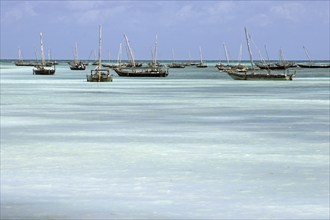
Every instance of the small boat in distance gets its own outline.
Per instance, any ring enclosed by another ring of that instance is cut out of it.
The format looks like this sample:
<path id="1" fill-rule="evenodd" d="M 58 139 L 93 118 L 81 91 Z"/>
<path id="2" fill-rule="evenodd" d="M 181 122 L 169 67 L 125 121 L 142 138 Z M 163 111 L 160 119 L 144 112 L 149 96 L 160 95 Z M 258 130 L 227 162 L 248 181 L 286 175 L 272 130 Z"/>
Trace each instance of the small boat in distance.
<path id="1" fill-rule="evenodd" d="M 20 48 L 19 47 L 18 53 L 18 57 L 19 57 L 17 61 L 15 63 L 16 66 L 33 66 L 36 65 L 32 62 L 25 62 L 23 59 L 22 53 Z"/>
<path id="2" fill-rule="evenodd" d="M 309 61 L 310 62 L 302 63 L 298 63 L 297 65 L 301 68 L 330 68 L 330 64 L 329 63 L 325 64 L 315 63 L 317 62 L 312 61 L 308 53 L 306 48 L 303 45 L 303 48 L 307 57 L 308 57 Z"/>
<path id="3" fill-rule="evenodd" d="M 70 68 L 72 70 L 85 70 L 86 68 L 86 64 L 83 62 L 79 60 L 78 51 L 77 42 L 75 45 L 74 57 L 74 61 L 73 62 L 69 62 Z"/>
<path id="4" fill-rule="evenodd" d="M 187 66 L 185 64 L 176 62 L 174 56 L 175 58 L 174 54 L 174 50 L 172 47 L 172 52 L 173 62 L 172 63 L 167 65 L 169 68 L 184 68 Z"/>
<path id="5" fill-rule="evenodd" d="M 91 74 L 90 75 L 86 75 L 87 81 L 88 82 L 112 82 L 112 76 L 110 72 L 110 69 L 102 69 L 101 58 L 101 47 L 102 39 L 101 41 L 102 32 L 102 28 L 100 24 L 99 29 L 99 46 L 98 59 L 98 63 L 97 67 L 93 70 L 91 70 Z"/>
<path id="6" fill-rule="evenodd" d="M 199 63 L 195 66 L 198 68 L 207 68 L 207 64 L 205 63 L 203 63 L 202 54 L 202 50 L 200 46 L 200 63 Z"/>
<path id="7" fill-rule="evenodd" d="M 76 62 L 71 62 L 69 63 L 71 71 L 72 70 L 85 70 L 86 68 L 86 64 L 84 62 L 80 61 Z"/>
<path id="8" fill-rule="evenodd" d="M 140 67 L 138 68 L 135 67 L 131 68 L 116 68 L 114 69 L 117 74 L 122 77 L 164 77 L 168 76 L 168 70 L 164 68 L 160 67 Z"/>
<path id="9" fill-rule="evenodd" d="M 283 70 L 288 68 L 287 66 L 283 65 L 279 65 L 276 63 L 270 63 L 262 62 L 258 62 L 254 64 L 261 69 L 272 70 Z"/>
<path id="10" fill-rule="evenodd" d="M 168 76 L 168 69 L 166 69 L 159 65 L 155 65 L 157 64 L 156 60 L 157 42 L 157 36 L 156 34 L 155 47 L 155 51 L 153 54 L 153 62 L 151 63 L 155 64 L 148 67 L 137 67 L 135 64 L 134 55 L 127 37 L 125 33 L 124 35 L 130 59 L 132 64 L 132 67 L 127 67 L 129 66 L 124 67 L 114 68 L 114 70 L 119 76 L 124 77 L 164 77 Z"/>
<path id="11" fill-rule="evenodd" d="M 330 64 L 319 64 L 314 62 L 311 62 L 307 63 L 298 63 L 297 65 L 301 68 L 330 68 Z"/>
<path id="12" fill-rule="evenodd" d="M 158 35 L 156 32 L 155 39 L 155 44 L 154 51 L 152 51 L 152 61 L 148 63 L 148 66 L 151 68 L 157 68 L 162 67 L 165 65 L 157 61 L 157 51 L 158 39 Z"/>
<path id="13" fill-rule="evenodd" d="M 229 76 L 235 80 L 293 80 L 293 79 L 295 76 L 296 71 L 293 71 L 295 72 L 291 74 L 283 73 L 271 73 L 271 71 L 269 69 L 268 71 L 262 70 L 257 70 L 250 72 L 249 71 L 249 70 L 244 71 L 240 71 L 231 69 L 229 70 L 225 70 L 225 71 Z"/>
<path id="14" fill-rule="evenodd" d="M 170 68 L 184 68 L 187 66 L 184 64 L 179 63 L 175 62 L 171 62 L 173 63 L 166 65 Z"/>
<path id="15" fill-rule="evenodd" d="M 252 54 L 250 46 L 250 38 L 247 32 L 246 28 L 245 27 L 245 32 L 247 44 L 248 49 L 250 57 L 251 67 L 252 70 L 245 70 L 233 69 L 225 70 L 225 71 L 229 76 L 235 80 L 292 80 L 295 76 L 296 71 L 293 72 L 295 73 L 289 74 L 289 70 L 286 74 L 286 72 L 282 73 L 273 72 L 273 73 L 269 70 L 257 70 L 253 68 L 253 61 Z"/>
<path id="16" fill-rule="evenodd" d="M 44 54 L 43 41 L 42 33 L 40 33 L 40 37 L 41 51 L 41 55 L 42 61 L 41 59 L 41 64 L 37 64 L 33 70 L 33 75 L 53 75 L 55 74 L 55 65 L 53 65 L 54 68 L 52 69 L 45 68 L 46 66 Z"/>

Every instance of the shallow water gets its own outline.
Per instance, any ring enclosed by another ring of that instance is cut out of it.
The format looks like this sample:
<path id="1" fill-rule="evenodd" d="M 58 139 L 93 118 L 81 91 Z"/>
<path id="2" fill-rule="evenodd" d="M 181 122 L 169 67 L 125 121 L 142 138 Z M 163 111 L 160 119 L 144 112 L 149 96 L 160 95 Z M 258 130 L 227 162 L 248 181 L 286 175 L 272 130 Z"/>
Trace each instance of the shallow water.
<path id="1" fill-rule="evenodd" d="M 1 61 L 1 218 L 6 219 L 214 219 L 328 219 L 329 213 L 329 69 L 297 69 L 297 77 L 292 81 L 234 81 L 225 73 L 217 71 L 212 62 L 206 70 L 188 66 L 184 69 L 171 69 L 168 78 L 130 78 L 120 77 L 113 71 L 114 81 L 110 83 L 87 83 L 85 75 L 90 73 L 91 66 L 85 71 L 71 71 L 65 63 L 58 65 L 55 76 L 42 76 L 32 75 L 32 67 L 16 67 L 11 63 Z"/>

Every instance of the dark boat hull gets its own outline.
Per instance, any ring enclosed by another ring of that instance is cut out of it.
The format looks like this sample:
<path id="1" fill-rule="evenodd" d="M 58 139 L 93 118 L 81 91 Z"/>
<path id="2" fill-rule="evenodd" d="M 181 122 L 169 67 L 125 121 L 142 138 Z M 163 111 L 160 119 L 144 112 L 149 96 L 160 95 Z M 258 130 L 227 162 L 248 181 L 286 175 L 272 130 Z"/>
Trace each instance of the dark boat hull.
<path id="1" fill-rule="evenodd" d="M 186 65 L 178 63 L 173 63 L 166 65 L 170 68 L 185 68 Z"/>
<path id="2" fill-rule="evenodd" d="M 18 66 L 35 66 L 35 64 L 34 63 L 20 62 L 15 62 L 15 65 Z"/>
<path id="3" fill-rule="evenodd" d="M 85 65 L 84 67 L 79 66 L 81 67 L 70 66 L 70 69 L 73 70 L 85 70 L 86 69 Z"/>
<path id="4" fill-rule="evenodd" d="M 283 70 L 288 68 L 288 67 L 284 65 L 268 64 L 257 64 L 255 65 L 261 69 L 277 70 Z"/>
<path id="5" fill-rule="evenodd" d="M 208 66 L 208 65 L 202 62 L 199 63 L 195 66 L 198 68 L 207 68 Z"/>
<path id="6" fill-rule="evenodd" d="M 304 68 L 330 68 L 330 65 L 323 65 L 309 64 L 297 64 L 299 67 Z"/>
<path id="7" fill-rule="evenodd" d="M 114 69 L 117 74 L 122 77 L 164 77 L 168 76 L 168 72 L 167 70 L 159 69 L 141 69 L 129 68 L 123 69 L 118 68 Z"/>
<path id="8" fill-rule="evenodd" d="M 86 64 L 80 61 L 81 62 L 69 62 L 70 69 L 73 70 L 85 70 L 86 68 Z"/>
<path id="9" fill-rule="evenodd" d="M 33 69 L 33 75 L 54 75 L 55 73 L 55 69 L 50 69 L 40 68 L 36 68 L 38 69 Z"/>
<path id="10" fill-rule="evenodd" d="M 285 74 L 280 74 L 262 73 L 251 73 L 232 71 L 226 71 L 229 76 L 235 80 L 293 80 L 294 76 L 295 78 L 295 73 L 289 75 Z"/>

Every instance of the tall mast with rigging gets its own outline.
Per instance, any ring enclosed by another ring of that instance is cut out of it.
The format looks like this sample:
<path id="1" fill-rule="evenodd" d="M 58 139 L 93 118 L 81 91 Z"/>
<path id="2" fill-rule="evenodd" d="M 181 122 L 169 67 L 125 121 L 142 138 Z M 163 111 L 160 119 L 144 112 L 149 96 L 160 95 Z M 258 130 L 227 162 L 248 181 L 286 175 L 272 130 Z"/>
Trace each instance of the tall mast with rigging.
<path id="1" fill-rule="evenodd" d="M 102 27 L 103 26 L 99 25 L 99 44 L 98 59 L 98 69 L 101 69 L 102 65 L 101 67 L 101 50 L 102 38 L 101 40 L 102 36 Z"/>
<path id="2" fill-rule="evenodd" d="M 44 53 L 43 40 L 43 36 L 41 31 L 40 34 L 40 38 L 41 52 L 42 64 L 41 62 L 42 66 L 45 66 L 45 58 Z"/>
<path id="3" fill-rule="evenodd" d="M 129 43 L 129 41 L 125 33 L 124 35 L 126 42 L 130 55 L 131 60 L 133 65 L 134 68 L 135 66 L 135 62 L 133 53 Z"/>
<path id="4" fill-rule="evenodd" d="M 246 27 L 245 28 L 245 32 L 247 43 L 247 45 L 250 57 L 251 67 L 253 67 L 253 61 L 252 52 L 250 46 L 250 36 L 248 35 Z"/>

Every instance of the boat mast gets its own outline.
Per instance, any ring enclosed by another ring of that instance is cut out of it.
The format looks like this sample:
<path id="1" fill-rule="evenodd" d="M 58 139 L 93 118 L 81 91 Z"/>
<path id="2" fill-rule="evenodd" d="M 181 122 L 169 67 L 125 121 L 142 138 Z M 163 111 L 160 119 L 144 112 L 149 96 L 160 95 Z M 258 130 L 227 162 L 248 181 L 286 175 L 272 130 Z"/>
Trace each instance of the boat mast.
<path id="1" fill-rule="evenodd" d="M 250 46 L 250 38 L 247 32 L 247 30 L 245 26 L 245 32 L 247 43 L 247 45 L 250 57 L 251 67 L 253 67 L 253 63 L 252 52 Z"/>
<path id="2" fill-rule="evenodd" d="M 36 61 L 38 64 L 38 54 L 37 49 L 38 48 L 34 47 L 35 51 Z"/>
<path id="3" fill-rule="evenodd" d="M 225 52 L 227 63 L 227 65 L 229 65 L 229 61 L 228 52 L 225 44 L 223 41 L 223 45 Z"/>
<path id="4" fill-rule="evenodd" d="M 117 60 L 120 65 L 121 63 L 122 49 L 122 43 L 120 43 L 119 48 L 118 55 L 118 59 Z"/>
<path id="5" fill-rule="evenodd" d="M 283 65 L 285 62 L 284 54 L 282 48 L 281 48 L 279 52 L 280 60 Z"/>
<path id="6" fill-rule="evenodd" d="M 192 63 L 191 54 L 189 49 L 188 53 L 190 65 Z"/>
<path id="7" fill-rule="evenodd" d="M 77 41 L 75 44 L 75 51 L 74 56 L 75 62 L 78 62 L 79 58 L 78 56 L 78 52 Z"/>
<path id="8" fill-rule="evenodd" d="M 22 53 L 20 48 L 19 47 L 18 53 L 19 61 L 23 61 Z"/>
<path id="9" fill-rule="evenodd" d="M 155 46 L 153 56 L 153 63 L 156 64 L 157 54 L 157 48 L 158 40 L 157 42 L 158 38 L 158 34 L 156 32 L 155 42 Z"/>
<path id="10" fill-rule="evenodd" d="M 239 64 L 241 64 L 242 56 L 242 42 L 240 45 L 239 58 L 238 56 Z"/>
<path id="11" fill-rule="evenodd" d="M 124 34 L 124 35 L 128 49 L 130 54 L 131 60 L 133 64 L 133 67 L 135 67 L 135 62 L 133 53 L 131 48 L 127 37 L 125 33 Z"/>
<path id="12" fill-rule="evenodd" d="M 172 58 L 174 64 L 175 62 L 174 49 L 172 47 Z"/>
<path id="13" fill-rule="evenodd" d="M 102 34 L 102 27 L 103 26 L 99 25 L 99 44 L 98 59 L 98 69 L 101 69 L 101 48 L 102 38 L 101 40 Z"/>
<path id="14" fill-rule="evenodd" d="M 266 45 L 264 45 L 264 47 L 265 49 L 268 62 L 269 64 L 270 62 L 268 51 L 266 47 Z"/>
<path id="15" fill-rule="evenodd" d="M 51 59 L 51 49 L 48 49 L 48 60 L 50 63 Z"/>
<path id="16" fill-rule="evenodd" d="M 201 45 L 199 49 L 200 49 L 200 61 L 201 65 L 203 63 L 202 59 L 203 61 L 202 56 L 202 52 Z"/>
<path id="17" fill-rule="evenodd" d="M 42 63 L 41 63 L 43 67 L 45 64 L 44 48 L 43 45 L 42 32 L 40 32 L 40 37 L 41 51 Z"/>
<path id="18" fill-rule="evenodd" d="M 259 49 L 258 48 L 258 52 L 260 60 L 262 63 L 266 63 L 261 54 L 261 50 Z"/>
<path id="19" fill-rule="evenodd" d="M 312 62 L 307 50 L 304 45 L 303 48 L 307 57 L 308 57 L 309 61 Z"/>

